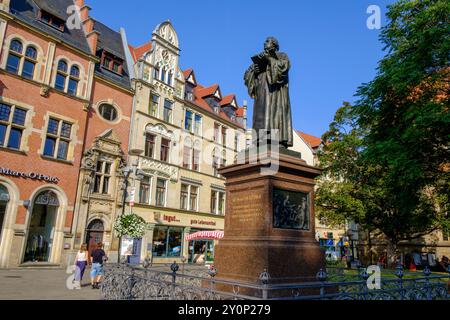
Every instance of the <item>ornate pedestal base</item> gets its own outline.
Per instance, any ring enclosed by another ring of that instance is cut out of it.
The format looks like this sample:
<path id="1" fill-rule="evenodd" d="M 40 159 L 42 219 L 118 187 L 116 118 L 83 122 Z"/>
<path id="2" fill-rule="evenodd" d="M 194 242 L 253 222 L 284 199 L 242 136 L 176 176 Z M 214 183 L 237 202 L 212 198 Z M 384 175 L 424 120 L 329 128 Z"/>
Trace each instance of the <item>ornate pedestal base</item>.
<path id="1" fill-rule="evenodd" d="M 305 161 L 301 160 L 298 154 L 281 148 L 279 153 L 272 152 L 258 157 L 246 155 L 244 163 L 222 168 L 219 172 L 227 179 L 226 184 L 227 193 L 226 202 L 225 237 L 215 249 L 215 266 L 218 272 L 216 279 L 260 284 L 259 275 L 266 270 L 270 276 L 269 284 L 280 284 L 306 282 L 315 282 L 317 272 L 325 266 L 325 258 L 315 238 L 314 199 L 314 179 L 321 173 L 320 169 L 306 165 Z M 274 170 L 278 161 L 278 170 L 270 175 L 265 175 L 271 165 Z M 247 290 L 241 294 L 260 295 L 251 290 Z M 231 291 L 225 285 L 217 289 Z"/>

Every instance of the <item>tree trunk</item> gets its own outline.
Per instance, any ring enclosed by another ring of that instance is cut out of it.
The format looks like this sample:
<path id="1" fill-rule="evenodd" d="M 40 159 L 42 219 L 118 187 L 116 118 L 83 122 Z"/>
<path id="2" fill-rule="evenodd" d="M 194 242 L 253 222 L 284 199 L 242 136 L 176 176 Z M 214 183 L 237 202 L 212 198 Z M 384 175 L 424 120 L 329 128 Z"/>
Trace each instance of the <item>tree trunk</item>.
<path id="1" fill-rule="evenodd" d="M 391 269 L 395 269 L 397 266 L 398 254 L 398 250 L 397 241 L 389 240 L 387 248 L 387 261 L 386 259 L 387 268 Z"/>

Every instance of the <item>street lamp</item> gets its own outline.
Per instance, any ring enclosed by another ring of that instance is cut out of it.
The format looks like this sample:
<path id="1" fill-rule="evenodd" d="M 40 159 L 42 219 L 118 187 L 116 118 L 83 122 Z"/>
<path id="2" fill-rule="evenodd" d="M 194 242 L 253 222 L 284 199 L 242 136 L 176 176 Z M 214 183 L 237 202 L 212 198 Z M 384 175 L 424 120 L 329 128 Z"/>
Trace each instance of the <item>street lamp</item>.
<path id="1" fill-rule="evenodd" d="M 135 186 L 135 178 L 139 178 L 143 176 L 143 170 L 138 169 L 139 163 L 139 156 L 145 151 L 138 149 L 133 149 L 128 153 L 132 156 L 137 156 L 138 158 L 134 164 L 133 162 L 132 169 L 128 166 L 122 169 L 122 173 L 124 177 L 123 191 L 122 204 L 122 209 L 121 216 L 125 215 L 126 202 L 129 179 L 133 172 L 133 189 Z M 118 254 L 118 262 L 120 265 L 121 251 L 121 246 L 122 236 L 119 237 Z"/>

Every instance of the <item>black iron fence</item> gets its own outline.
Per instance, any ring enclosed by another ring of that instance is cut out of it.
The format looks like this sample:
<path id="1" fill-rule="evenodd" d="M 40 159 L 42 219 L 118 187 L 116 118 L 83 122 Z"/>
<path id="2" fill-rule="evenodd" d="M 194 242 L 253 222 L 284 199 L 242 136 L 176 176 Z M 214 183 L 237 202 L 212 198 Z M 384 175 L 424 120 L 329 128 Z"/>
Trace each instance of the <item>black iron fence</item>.
<path id="1" fill-rule="evenodd" d="M 180 271 L 180 266 L 175 263 L 169 266 L 161 266 L 153 268 L 143 268 L 124 264 L 116 265 L 107 265 L 105 278 L 101 286 L 101 298 L 107 300 L 257 300 L 261 299 L 268 300 L 274 299 L 281 300 L 450 300 L 450 273 L 432 274 L 428 268 L 421 273 L 405 273 L 401 267 L 391 272 L 385 272 L 377 279 L 377 275 L 369 275 L 367 269 L 351 270 L 332 268 L 318 271 L 316 282 L 285 284 L 270 284 L 270 273 L 264 272 L 259 276 L 260 282 L 256 284 L 228 281 L 215 278 L 217 269 L 196 269 Z"/>

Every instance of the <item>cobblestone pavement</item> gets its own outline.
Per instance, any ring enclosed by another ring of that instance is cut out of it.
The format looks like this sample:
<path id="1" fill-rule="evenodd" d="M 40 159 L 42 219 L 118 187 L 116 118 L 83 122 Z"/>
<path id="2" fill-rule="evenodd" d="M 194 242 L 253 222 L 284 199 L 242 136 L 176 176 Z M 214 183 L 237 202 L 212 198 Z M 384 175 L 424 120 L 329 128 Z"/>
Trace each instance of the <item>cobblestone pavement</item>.
<path id="1" fill-rule="evenodd" d="M 99 290 L 94 290 L 90 288 L 89 267 L 85 273 L 81 290 L 68 290 L 66 282 L 71 275 L 66 273 L 66 269 L 23 269 L 0 269 L 0 299 L 3 300 L 100 300 L 100 295 Z"/>

